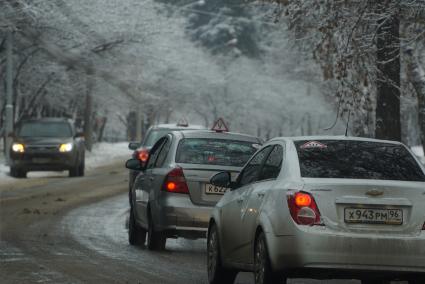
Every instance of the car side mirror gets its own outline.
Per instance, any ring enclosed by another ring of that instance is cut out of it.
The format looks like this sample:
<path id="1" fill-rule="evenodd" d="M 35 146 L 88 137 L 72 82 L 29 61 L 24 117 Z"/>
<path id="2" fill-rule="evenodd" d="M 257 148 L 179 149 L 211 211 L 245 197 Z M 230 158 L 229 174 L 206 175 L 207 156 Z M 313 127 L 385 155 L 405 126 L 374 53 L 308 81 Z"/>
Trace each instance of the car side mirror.
<path id="1" fill-rule="evenodd" d="M 231 176 L 230 172 L 219 172 L 210 179 L 210 183 L 216 186 L 221 187 L 227 188 L 231 188 L 232 184 L 231 180 Z"/>
<path id="2" fill-rule="evenodd" d="M 131 150 L 135 150 L 139 148 L 141 143 L 137 142 L 130 142 L 128 146 L 129 149 Z"/>
<path id="3" fill-rule="evenodd" d="M 84 133 L 82 132 L 78 132 L 75 134 L 75 138 L 84 138 Z"/>
<path id="4" fill-rule="evenodd" d="M 132 170 L 143 171 L 146 169 L 146 165 L 141 163 L 142 162 L 138 159 L 130 159 L 126 161 L 125 167 Z"/>

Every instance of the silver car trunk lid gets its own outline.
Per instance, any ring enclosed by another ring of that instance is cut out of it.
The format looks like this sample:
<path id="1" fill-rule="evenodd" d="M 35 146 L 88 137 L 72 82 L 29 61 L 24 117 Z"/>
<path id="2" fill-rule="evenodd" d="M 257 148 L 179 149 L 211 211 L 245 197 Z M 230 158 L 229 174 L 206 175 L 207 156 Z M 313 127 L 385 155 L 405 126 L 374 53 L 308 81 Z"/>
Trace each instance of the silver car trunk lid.
<path id="1" fill-rule="evenodd" d="M 341 231 L 364 232 L 386 232 L 390 234 L 405 234 L 412 235 L 420 233 L 422 227 L 425 221 L 425 182 L 419 182 L 393 181 L 381 180 L 337 179 L 305 178 L 304 191 L 310 192 L 316 201 L 323 220 L 326 226 Z"/>
<path id="2" fill-rule="evenodd" d="M 179 164 L 179 166 L 183 168 L 183 172 L 189 189 L 191 201 L 196 205 L 213 206 L 220 200 L 224 193 L 225 192 L 207 193 L 206 187 L 209 186 L 211 177 L 220 172 L 225 171 L 230 172 L 232 177 L 232 181 L 236 180 L 236 178 L 242 168 L 238 167 L 219 166 L 205 165 Z"/>

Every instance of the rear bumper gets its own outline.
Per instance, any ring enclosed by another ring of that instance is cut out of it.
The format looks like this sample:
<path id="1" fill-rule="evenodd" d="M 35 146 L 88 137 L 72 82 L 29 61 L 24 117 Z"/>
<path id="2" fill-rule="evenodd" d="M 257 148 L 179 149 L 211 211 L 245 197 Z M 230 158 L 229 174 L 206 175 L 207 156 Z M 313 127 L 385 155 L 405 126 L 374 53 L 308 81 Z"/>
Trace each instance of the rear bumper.
<path id="1" fill-rule="evenodd" d="M 209 218 L 213 207 L 207 206 L 199 206 L 192 203 L 188 195 L 175 193 L 168 193 L 163 195 L 157 204 L 157 208 L 153 211 L 158 230 L 165 231 L 170 237 L 201 238 L 205 238 L 208 226 Z"/>
<path id="2" fill-rule="evenodd" d="M 23 154 L 14 153 L 11 157 L 11 166 L 16 168 L 23 169 L 27 171 L 56 171 L 67 170 L 75 166 L 78 161 L 77 153 L 73 152 L 68 153 L 21 153 Z"/>
<path id="3" fill-rule="evenodd" d="M 352 277 L 365 272 L 371 273 L 378 272 L 382 275 L 396 275 L 425 274 L 425 232 L 413 237 L 375 235 L 371 237 L 358 234 L 333 232 L 324 227 L 310 227 L 304 230 L 297 230 L 296 236 L 276 236 L 272 233 L 266 234 L 271 262 L 274 270 L 285 271 L 297 274 L 304 270 L 326 272 L 337 275 L 344 271 L 341 276 Z"/>

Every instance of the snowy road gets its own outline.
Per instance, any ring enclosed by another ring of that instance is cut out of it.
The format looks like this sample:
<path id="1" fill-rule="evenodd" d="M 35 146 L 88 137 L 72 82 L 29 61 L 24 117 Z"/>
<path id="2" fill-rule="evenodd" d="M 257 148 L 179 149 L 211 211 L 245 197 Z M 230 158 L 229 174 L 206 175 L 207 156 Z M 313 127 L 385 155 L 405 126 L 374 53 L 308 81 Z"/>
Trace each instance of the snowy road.
<path id="1" fill-rule="evenodd" d="M 113 165 L 88 172 L 87 177 L 71 179 L 64 177 L 42 177 L 27 179 L 25 185 L 22 181 L 13 189 L 0 185 L 1 200 L 0 213 L 1 218 L 0 267 L 3 283 L 207 283 L 205 265 L 206 261 L 205 240 L 192 241 L 181 239 L 167 241 L 166 251 L 160 252 L 152 252 L 142 248 L 133 247 L 128 244 L 126 226 L 128 211 L 128 204 L 126 192 L 127 172 L 118 165 Z M 308 280 L 296 279 L 287 282 L 294 284 L 354 284 L 360 281 L 326 280 Z M 253 283 L 251 273 L 240 273 L 236 283 Z"/>

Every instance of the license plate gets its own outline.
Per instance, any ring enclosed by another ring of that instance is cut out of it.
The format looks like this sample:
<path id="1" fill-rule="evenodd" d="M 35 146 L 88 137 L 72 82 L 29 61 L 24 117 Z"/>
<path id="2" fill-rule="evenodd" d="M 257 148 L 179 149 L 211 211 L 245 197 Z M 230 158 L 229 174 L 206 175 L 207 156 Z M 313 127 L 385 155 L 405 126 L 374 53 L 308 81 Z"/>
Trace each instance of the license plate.
<path id="1" fill-rule="evenodd" d="M 403 222 L 403 211 L 400 209 L 387 209 L 365 208 L 345 208 L 344 213 L 344 219 L 346 223 L 355 223 L 376 224 L 397 225 L 401 225 Z"/>
<path id="2" fill-rule="evenodd" d="M 50 159 L 46 158 L 34 158 L 33 157 L 32 162 L 37 163 L 46 163 L 50 162 Z"/>
<path id="3" fill-rule="evenodd" d="M 205 184 L 205 193 L 208 194 L 215 194 L 222 195 L 226 192 L 227 188 L 221 187 L 216 186 L 211 184 Z"/>

